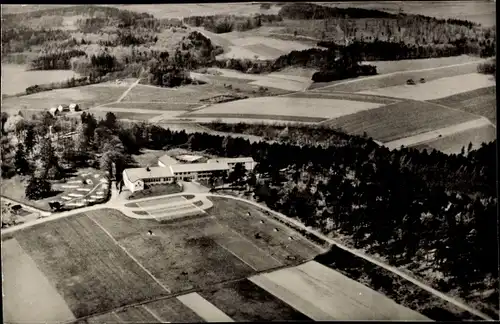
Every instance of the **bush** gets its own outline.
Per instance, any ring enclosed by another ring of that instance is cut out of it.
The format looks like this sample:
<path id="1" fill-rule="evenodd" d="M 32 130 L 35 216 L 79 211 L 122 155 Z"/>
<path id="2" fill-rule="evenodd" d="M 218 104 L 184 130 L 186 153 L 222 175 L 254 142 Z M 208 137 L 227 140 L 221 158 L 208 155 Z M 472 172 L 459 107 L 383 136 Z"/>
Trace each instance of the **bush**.
<path id="1" fill-rule="evenodd" d="M 478 65 L 477 70 L 478 73 L 495 75 L 496 77 L 496 60 L 494 59 L 492 60 Z"/>

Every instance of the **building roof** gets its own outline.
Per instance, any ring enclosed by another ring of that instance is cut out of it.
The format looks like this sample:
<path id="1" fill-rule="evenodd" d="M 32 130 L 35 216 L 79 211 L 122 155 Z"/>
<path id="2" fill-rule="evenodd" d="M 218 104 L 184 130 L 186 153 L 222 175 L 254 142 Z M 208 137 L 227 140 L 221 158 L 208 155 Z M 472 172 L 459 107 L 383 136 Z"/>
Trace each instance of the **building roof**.
<path id="1" fill-rule="evenodd" d="M 131 182 L 134 182 L 141 179 L 157 178 L 162 177 L 171 177 L 173 176 L 172 172 L 170 168 L 160 167 L 150 167 L 148 172 L 146 168 L 135 168 L 125 169 L 124 171 Z"/>
<path id="2" fill-rule="evenodd" d="M 192 164 L 180 164 L 172 165 L 171 164 L 170 169 L 174 175 L 175 174 L 181 172 L 193 172 L 208 171 L 212 171 L 229 170 L 229 167 L 227 163 L 194 163 Z"/>
<path id="3" fill-rule="evenodd" d="M 193 162 L 202 158 L 204 157 L 202 156 L 196 155 L 182 154 L 184 155 L 179 155 L 175 157 L 180 160 L 189 162 Z"/>
<path id="4" fill-rule="evenodd" d="M 236 158 L 222 158 L 210 159 L 206 162 L 209 163 L 247 163 L 254 162 L 253 158 L 251 157 L 238 157 Z"/>
<path id="5" fill-rule="evenodd" d="M 178 164 L 178 162 L 177 160 L 173 158 L 168 155 L 163 155 L 157 160 L 167 166 L 175 164 Z"/>

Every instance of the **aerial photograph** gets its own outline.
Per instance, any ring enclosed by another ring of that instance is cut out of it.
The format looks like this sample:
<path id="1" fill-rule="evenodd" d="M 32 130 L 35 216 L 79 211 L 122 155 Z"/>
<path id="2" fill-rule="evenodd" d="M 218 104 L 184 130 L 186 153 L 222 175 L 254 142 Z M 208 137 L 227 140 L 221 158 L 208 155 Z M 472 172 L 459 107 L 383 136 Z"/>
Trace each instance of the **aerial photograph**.
<path id="1" fill-rule="evenodd" d="M 1 135 L 0 166 L 2 308 L 3 324 L 87 324 L 306 321 L 500 321 L 496 85 L 496 2 L 492 0 L 468 1 L 201 2 L 141 4 L 87 5 L 1 4 Z"/>

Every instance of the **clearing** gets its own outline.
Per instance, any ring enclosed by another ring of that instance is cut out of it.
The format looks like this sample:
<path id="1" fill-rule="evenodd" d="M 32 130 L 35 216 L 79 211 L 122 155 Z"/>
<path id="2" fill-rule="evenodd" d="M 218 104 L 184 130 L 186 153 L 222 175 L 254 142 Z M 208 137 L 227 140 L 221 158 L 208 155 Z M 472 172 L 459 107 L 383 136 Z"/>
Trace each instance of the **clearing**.
<path id="1" fill-rule="evenodd" d="M 163 111 L 168 111 L 172 110 L 177 111 L 190 110 L 201 105 L 200 103 L 188 103 L 176 102 L 178 103 L 170 102 L 141 101 L 135 102 L 130 101 L 126 102 L 120 102 L 107 104 L 100 107 L 100 108 L 105 109 L 109 108 L 116 109 L 123 109 L 123 111 L 130 110 L 144 110 L 159 113 Z"/>
<path id="2" fill-rule="evenodd" d="M 1 94 L 13 95 L 24 92 L 26 88 L 34 85 L 49 84 L 49 83 L 65 81 L 73 77 L 77 78 L 79 75 L 71 70 L 55 70 L 33 71 L 27 71 L 28 66 L 24 65 L 10 64 L 1 64 Z"/>
<path id="3" fill-rule="evenodd" d="M 424 316 L 398 304 L 381 294 L 337 272 L 314 261 L 310 261 L 294 268 L 284 269 L 250 278 L 251 281 L 286 302 L 293 307 L 316 321 L 329 320 L 430 320 Z"/>
<path id="4" fill-rule="evenodd" d="M 383 142 L 387 142 L 411 136 L 473 120 L 478 119 L 478 116 L 425 102 L 411 101 L 404 101 L 375 109 L 364 111 L 330 120 L 322 124 L 333 128 L 340 129 L 350 134 L 362 135 L 365 131 L 369 137 Z"/>
<path id="5" fill-rule="evenodd" d="M 483 88 L 495 86 L 496 82 L 493 76 L 477 73 L 467 74 L 437 79 L 423 83 L 419 83 L 415 79 L 416 85 L 401 85 L 363 91 L 361 93 L 387 96 L 406 99 L 421 100 L 433 100 Z"/>
<path id="6" fill-rule="evenodd" d="M 14 323 L 59 322 L 69 321 L 75 319 L 73 314 L 65 301 L 43 273 L 38 269 L 37 265 L 32 258 L 23 249 L 15 239 L 2 241 L 2 276 L 4 321 Z"/>
<path id="7" fill-rule="evenodd" d="M 488 87 L 470 91 L 431 101 L 435 103 L 455 108 L 468 112 L 483 116 L 491 120 L 495 125 L 496 121 L 496 85 L 491 87 Z"/>
<path id="8" fill-rule="evenodd" d="M 253 118 L 277 120 L 308 121 L 320 121 L 325 119 L 339 117 L 343 115 L 352 114 L 364 110 L 374 109 L 382 106 L 381 104 L 344 100 L 330 99 L 298 98 L 276 97 L 263 97 L 261 98 L 252 98 L 231 102 L 218 104 L 198 110 L 194 113 L 184 115 L 187 117 L 218 117 Z M 314 107 L 314 109 L 304 109 L 304 107 Z"/>

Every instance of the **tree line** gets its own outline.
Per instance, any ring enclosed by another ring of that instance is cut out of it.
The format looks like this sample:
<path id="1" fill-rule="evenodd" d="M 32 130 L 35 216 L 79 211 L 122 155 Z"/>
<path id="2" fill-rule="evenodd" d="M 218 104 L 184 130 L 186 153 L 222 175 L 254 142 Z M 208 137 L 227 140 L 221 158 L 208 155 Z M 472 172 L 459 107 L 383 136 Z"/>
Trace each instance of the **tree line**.
<path id="1" fill-rule="evenodd" d="M 245 31 L 261 27 L 263 23 L 281 22 L 284 19 L 279 15 L 257 14 L 257 15 L 249 17 L 230 15 L 193 16 L 190 16 L 183 19 L 184 23 L 192 26 L 205 28 L 205 29 L 215 33 L 228 33 L 234 31 Z"/>

